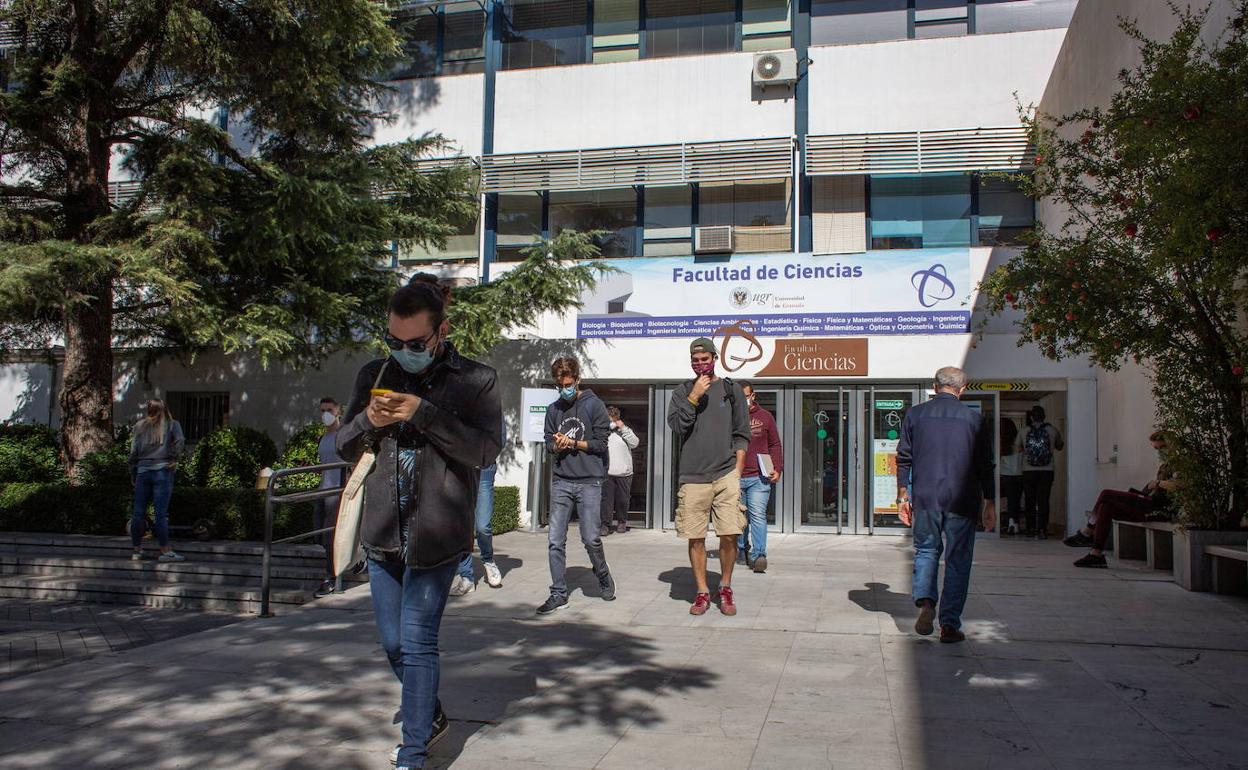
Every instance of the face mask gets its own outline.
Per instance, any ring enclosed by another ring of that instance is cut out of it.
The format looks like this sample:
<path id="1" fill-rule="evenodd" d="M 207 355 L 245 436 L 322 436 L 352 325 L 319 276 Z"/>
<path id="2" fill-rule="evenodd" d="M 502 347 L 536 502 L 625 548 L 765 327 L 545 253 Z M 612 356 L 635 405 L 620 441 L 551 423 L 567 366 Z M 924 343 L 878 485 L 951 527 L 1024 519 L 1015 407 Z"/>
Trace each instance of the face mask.
<path id="1" fill-rule="evenodd" d="M 574 401 L 577 395 L 577 390 L 575 385 L 564 388 L 558 388 L 558 391 L 561 398 L 567 401 Z"/>
<path id="2" fill-rule="evenodd" d="M 691 367 L 694 373 L 699 376 L 708 375 L 712 375 L 715 367 L 714 361 L 710 361 L 703 363 L 691 363 Z"/>
<path id="3" fill-rule="evenodd" d="M 416 374 L 427 368 L 431 363 L 433 359 L 432 353 L 427 350 L 416 352 L 404 347 L 402 350 L 391 351 L 391 355 L 404 371 L 410 374 Z"/>
<path id="4" fill-rule="evenodd" d="M 329 411 L 323 411 L 321 414 L 322 423 L 327 427 L 331 426 L 335 423 L 337 419 L 334 413 Z"/>

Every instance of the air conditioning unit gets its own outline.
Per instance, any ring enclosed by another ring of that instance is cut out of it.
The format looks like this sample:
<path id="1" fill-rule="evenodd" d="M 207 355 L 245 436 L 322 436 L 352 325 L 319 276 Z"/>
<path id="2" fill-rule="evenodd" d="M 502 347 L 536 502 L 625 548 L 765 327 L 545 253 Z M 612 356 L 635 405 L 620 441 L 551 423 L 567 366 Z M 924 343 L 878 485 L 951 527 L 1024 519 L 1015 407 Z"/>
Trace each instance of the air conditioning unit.
<path id="1" fill-rule="evenodd" d="M 782 85 L 791 87 L 798 79 L 796 50 L 789 49 L 769 52 L 756 53 L 753 62 L 753 83 L 757 86 L 765 87 Z"/>
<path id="2" fill-rule="evenodd" d="M 708 253 L 728 253 L 733 251 L 733 228 L 730 224 L 725 226 L 716 226 L 696 227 L 694 233 L 694 250 L 695 254 Z"/>

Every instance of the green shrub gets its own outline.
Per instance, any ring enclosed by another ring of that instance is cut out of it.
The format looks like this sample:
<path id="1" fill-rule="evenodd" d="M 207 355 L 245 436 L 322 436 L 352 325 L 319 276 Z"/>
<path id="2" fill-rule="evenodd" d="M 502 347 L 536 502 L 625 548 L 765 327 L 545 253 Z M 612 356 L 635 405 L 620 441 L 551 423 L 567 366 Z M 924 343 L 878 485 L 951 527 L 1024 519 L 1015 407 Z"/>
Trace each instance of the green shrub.
<path id="1" fill-rule="evenodd" d="M 494 507 L 492 517 L 492 530 L 495 535 L 500 535 L 517 529 L 519 525 L 520 507 L 520 491 L 518 486 L 496 486 L 494 490 Z"/>
<path id="2" fill-rule="evenodd" d="M 318 463 L 319 441 L 325 430 L 322 424 L 316 423 L 305 426 L 291 436 L 274 468 L 288 468 L 314 465 Z M 319 484 L 319 476 L 312 474 L 301 474 L 284 480 L 282 488 L 287 491 L 315 490 Z"/>
<path id="3" fill-rule="evenodd" d="M 56 434 L 50 427 L 40 424 L 13 423 L 0 425 L 0 483 L 24 482 L 29 483 L 54 482 L 64 474 L 60 461 Z"/>
<path id="4" fill-rule="evenodd" d="M 259 469 L 274 464 L 278 455 L 274 442 L 262 431 L 244 427 L 224 427 L 216 430 L 200 441 L 196 446 L 187 465 L 185 479 L 190 486 L 217 489 L 249 489 L 254 487 Z"/>
<path id="5" fill-rule="evenodd" d="M 123 426 L 118 431 L 113 445 L 107 449 L 94 452 L 83 457 L 79 462 L 77 483 L 82 485 L 112 487 L 127 487 L 131 484 L 128 462 L 131 438 L 131 429 L 127 426 Z"/>
<path id="6" fill-rule="evenodd" d="M 125 533 L 133 505 L 133 489 L 129 486 L 82 486 L 57 483 L 15 483 L 0 485 L 0 531 L 44 532 L 68 534 L 119 535 Z M 177 526 L 191 526 L 201 519 L 213 520 L 213 539 L 260 541 L 264 536 L 264 492 L 252 489 L 222 489 L 179 487 L 175 486 L 170 506 L 170 524 Z M 274 518 L 274 538 L 279 539 L 312 530 L 312 507 L 308 504 L 277 507 Z M 174 531 L 175 538 L 187 539 L 187 533 Z"/>

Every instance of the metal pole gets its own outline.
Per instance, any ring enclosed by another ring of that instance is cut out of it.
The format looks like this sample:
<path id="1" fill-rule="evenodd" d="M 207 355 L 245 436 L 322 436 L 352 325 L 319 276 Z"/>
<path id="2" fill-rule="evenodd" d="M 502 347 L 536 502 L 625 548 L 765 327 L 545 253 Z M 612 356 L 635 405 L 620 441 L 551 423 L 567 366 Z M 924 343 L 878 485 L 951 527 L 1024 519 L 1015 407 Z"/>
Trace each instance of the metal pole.
<path id="1" fill-rule="evenodd" d="M 272 493 L 274 478 L 271 475 L 266 493 L 265 508 L 265 530 L 263 551 L 261 599 L 260 617 L 265 618 L 273 616 L 270 610 L 270 594 L 271 586 L 270 571 L 272 551 L 273 511 Z"/>

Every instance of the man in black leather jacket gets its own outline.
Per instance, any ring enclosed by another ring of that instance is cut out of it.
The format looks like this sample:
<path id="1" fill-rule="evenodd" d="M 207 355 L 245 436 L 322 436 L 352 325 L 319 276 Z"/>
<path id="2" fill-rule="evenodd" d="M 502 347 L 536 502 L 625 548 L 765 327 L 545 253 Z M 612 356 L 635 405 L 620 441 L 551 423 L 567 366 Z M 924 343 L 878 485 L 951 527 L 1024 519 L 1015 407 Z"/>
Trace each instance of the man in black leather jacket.
<path id="1" fill-rule="evenodd" d="M 344 426 L 338 432 L 338 449 L 346 461 L 357 461 L 366 449 L 375 452 L 376 464 L 366 481 L 361 526 L 361 544 L 368 558 L 370 585 L 381 644 L 402 687 L 402 742 L 394 759 L 400 768 L 423 768 L 429 745 L 447 731 L 437 696 L 439 675 L 438 634 L 448 591 L 460 559 L 472 550 L 473 520 L 480 469 L 494 463 L 501 447 L 501 410 L 494 369 L 459 355 L 447 338 L 445 308 L 450 295 L 439 286 L 418 282 L 397 290 L 390 303 L 388 342 L 392 357 L 368 363 L 358 374 Z"/>

